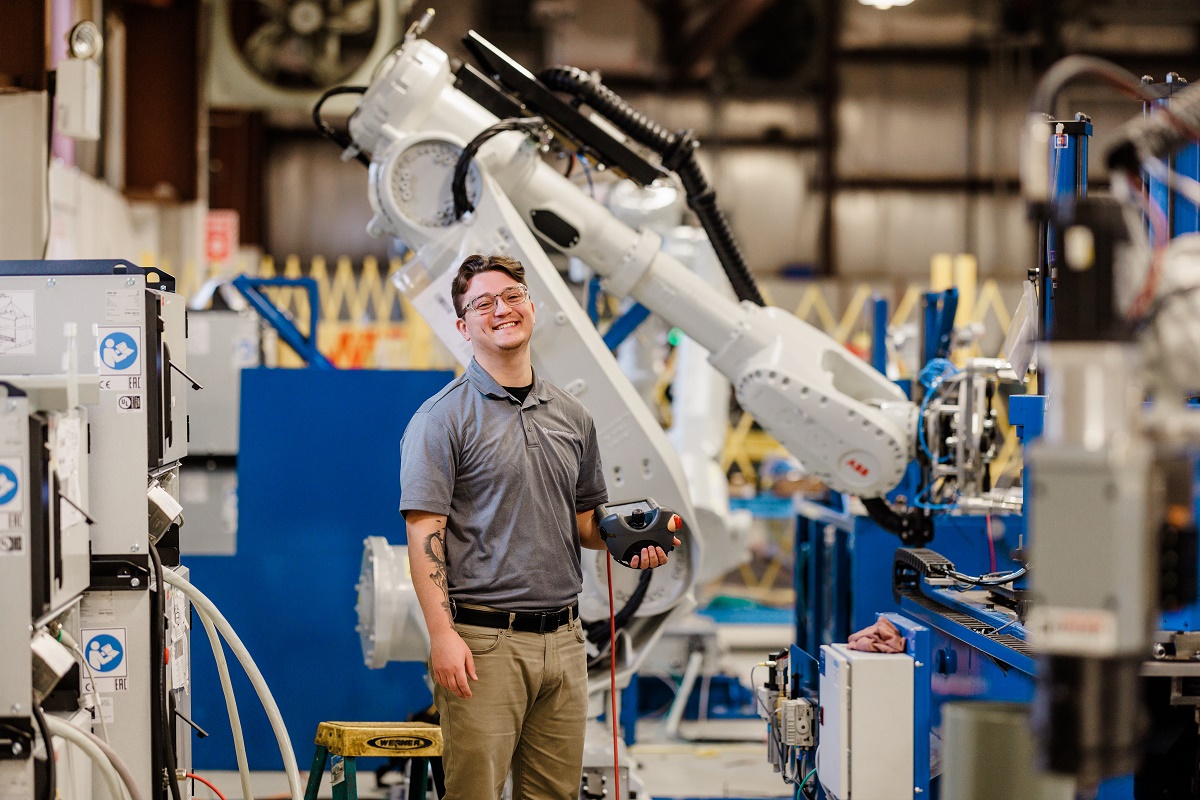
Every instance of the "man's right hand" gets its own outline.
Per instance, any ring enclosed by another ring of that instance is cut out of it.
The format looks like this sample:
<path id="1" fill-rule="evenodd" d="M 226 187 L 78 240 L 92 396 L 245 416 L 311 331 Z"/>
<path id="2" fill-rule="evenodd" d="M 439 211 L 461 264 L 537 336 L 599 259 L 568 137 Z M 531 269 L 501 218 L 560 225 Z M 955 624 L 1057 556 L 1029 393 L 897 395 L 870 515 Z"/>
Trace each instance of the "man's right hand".
<path id="1" fill-rule="evenodd" d="M 467 644 L 455 630 L 436 635 L 431 638 L 431 664 L 434 681 L 461 698 L 470 698 L 472 695 L 468 679 L 478 681 L 472 654 Z"/>

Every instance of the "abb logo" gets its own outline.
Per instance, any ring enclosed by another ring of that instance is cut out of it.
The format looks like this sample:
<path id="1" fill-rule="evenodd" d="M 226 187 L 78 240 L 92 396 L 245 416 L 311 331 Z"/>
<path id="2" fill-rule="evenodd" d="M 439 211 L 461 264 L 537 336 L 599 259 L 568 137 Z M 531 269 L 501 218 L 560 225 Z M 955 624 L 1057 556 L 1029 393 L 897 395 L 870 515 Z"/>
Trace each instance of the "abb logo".
<path id="1" fill-rule="evenodd" d="M 870 469 L 859 461 L 856 459 L 852 458 L 847 460 L 846 465 L 856 473 L 863 477 L 867 477 L 870 473 Z"/>

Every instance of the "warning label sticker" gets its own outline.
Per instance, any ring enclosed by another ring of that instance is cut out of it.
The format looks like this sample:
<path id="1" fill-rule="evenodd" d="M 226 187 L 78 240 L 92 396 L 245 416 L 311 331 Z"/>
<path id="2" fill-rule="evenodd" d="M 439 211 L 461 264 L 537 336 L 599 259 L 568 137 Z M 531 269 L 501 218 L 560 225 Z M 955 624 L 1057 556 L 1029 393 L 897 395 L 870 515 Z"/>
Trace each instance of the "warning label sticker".
<path id="1" fill-rule="evenodd" d="M 82 629 L 83 642 L 83 653 L 91 673 L 85 680 L 84 691 L 90 691 L 93 678 L 96 690 L 104 692 L 128 691 L 128 662 L 126 656 L 126 647 L 127 637 L 125 628 Z"/>
<path id="2" fill-rule="evenodd" d="M 119 327 L 97 326 L 97 353 L 100 375 L 118 375 L 125 376 L 142 374 L 140 353 L 141 326 L 125 326 Z"/>

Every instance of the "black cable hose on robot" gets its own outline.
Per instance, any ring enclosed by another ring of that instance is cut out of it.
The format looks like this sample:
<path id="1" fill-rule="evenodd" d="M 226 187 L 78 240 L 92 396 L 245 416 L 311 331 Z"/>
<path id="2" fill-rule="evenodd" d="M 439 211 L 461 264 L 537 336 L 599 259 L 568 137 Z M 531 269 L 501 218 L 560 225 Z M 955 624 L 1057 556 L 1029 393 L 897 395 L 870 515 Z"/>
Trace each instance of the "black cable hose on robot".
<path id="1" fill-rule="evenodd" d="M 894 506 L 884 497 L 862 498 L 862 503 L 870 518 L 883 529 L 898 536 L 905 547 L 922 547 L 932 539 L 934 534 L 932 518 L 926 511 L 916 507 L 900 509 Z"/>
<path id="2" fill-rule="evenodd" d="M 613 623 L 618 631 L 623 629 L 639 608 L 644 599 L 653 576 L 651 570 L 643 570 L 640 575 L 638 583 L 625 605 L 614 616 Z M 587 639 L 598 648 L 609 639 L 609 620 L 602 619 L 585 625 Z"/>
<path id="3" fill-rule="evenodd" d="M 715 192 L 706 178 L 696 156 L 698 144 L 691 131 L 670 132 L 638 111 L 587 72 L 576 67 L 560 66 L 543 70 L 537 77 L 550 89 L 569 94 L 585 103 L 636 141 L 661 155 L 664 166 L 678 174 L 683 185 L 689 204 L 706 232 L 739 300 L 749 300 L 760 306 L 765 304 L 758 287 L 746 264 L 728 221 L 718 205 Z"/>
<path id="4" fill-rule="evenodd" d="M 157 685 L 153 690 L 157 692 L 160 711 L 159 720 L 159 739 L 167 783 L 173 800 L 181 800 L 181 791 L 176 773 L 177 765 L 169 699 L 171 692 L 171 685 L 168 679 L 165 654 L 167 645 L 165 628 L 167 617 L 165 597 L 166 587 L 162 562 L 155 546 L 151 544 L 149 549 L 156 580 L 155 617 L 151 627 L 152 656 L 156 662 L 154 672 Z"/>
<path id="5" fill-rule="evenodd" d="M 369 87 L 363 86 L 338 86 L 325 91 L 313 106 L 312 113 L 313 123 L 321 134 L 340 146 L 344 150 L 354 145 L 353 140 L 348 134 L 339 132 L 332 128 L 324 119 L 321 112 L 325 102 L 332 97 L 343 94 L 364 94 Z M 354 153 L 354 159 L 368 168 L 370 165 L 370 158 L 360 151 Z"/>
<path id="6" fill-rule="evenodd" d="M 544 122 L 542 117 L 532 117 L 508 119 L 502 120 L 483 130 L 472 139 L 461 152 L 456 162 L 452 176 L 451 187 L 455 220 L 461 219 L 465 213 L 474 212 L 475 206 L 468 196 L 466 185 L 467 176 L 470 166 L 482 145 L 499 134 L 509 131 L 521 131 L 532 136 L 537 134 L 542 129 Z"/>
<path id="7" fill-rule="evenodd" d="M 32 703 L 31 708 L 32 714 L 40 730 L 46 752 L 46 771 L 45 786 L 46 792 L 45 796 L 46 800 L 56 800 L 57 794 L 55 758 L 52 738 L 43 711 L 39 705 Z M 97 708 L 97 714 L 101 709 Z"/>

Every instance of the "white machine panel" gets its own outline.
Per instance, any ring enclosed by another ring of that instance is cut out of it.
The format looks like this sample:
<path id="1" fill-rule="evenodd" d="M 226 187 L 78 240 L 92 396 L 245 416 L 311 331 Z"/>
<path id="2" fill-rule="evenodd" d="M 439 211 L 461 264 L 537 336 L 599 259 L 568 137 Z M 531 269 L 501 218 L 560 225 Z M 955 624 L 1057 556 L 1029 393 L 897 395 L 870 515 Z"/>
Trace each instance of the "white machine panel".
<path id="1" fill-rule="evenodd" d="M 817 774 L 826 794 L 839 800 L 911 800 L 913 796 L 913 660 L 908 655 L 858 652 L 839 644 L 821 646 L 820 673 L 819 745 L 817 755 Z"/>

